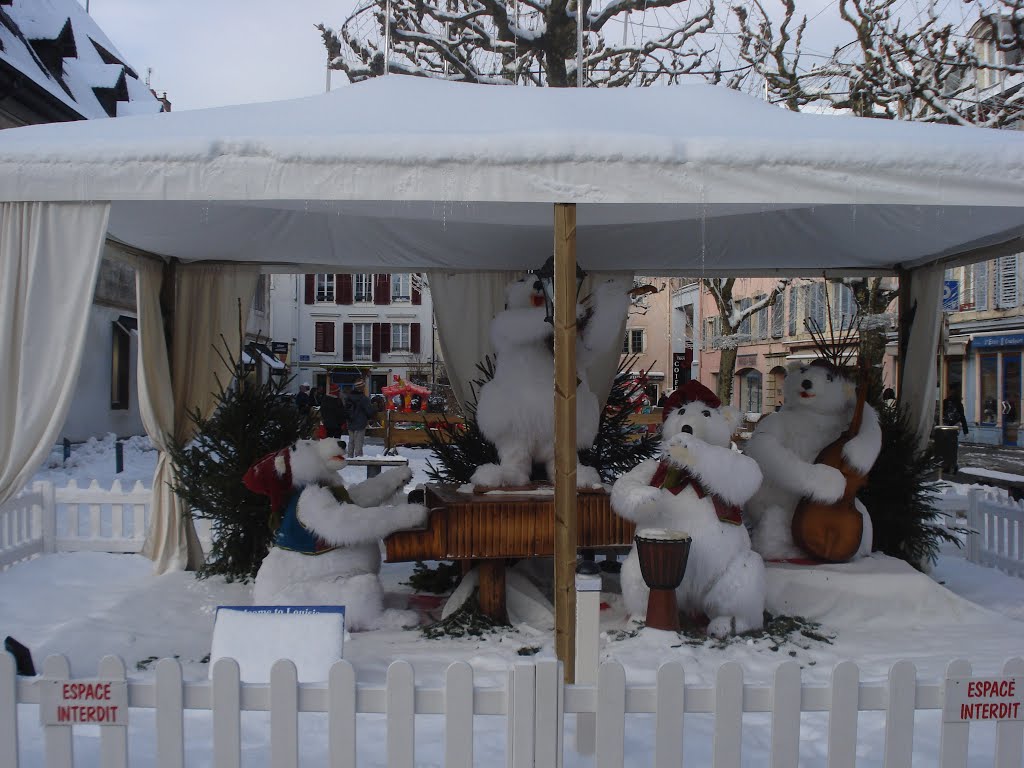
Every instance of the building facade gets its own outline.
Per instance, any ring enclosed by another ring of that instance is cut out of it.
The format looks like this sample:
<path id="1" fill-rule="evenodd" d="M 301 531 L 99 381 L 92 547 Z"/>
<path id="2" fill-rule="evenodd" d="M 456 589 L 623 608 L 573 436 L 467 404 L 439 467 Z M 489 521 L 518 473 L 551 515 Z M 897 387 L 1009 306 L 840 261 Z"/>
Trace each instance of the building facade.
<path id="1" fill-rule="evenodd" d="M 699 381 L 714 390 L 718 387 L 722 347 L 735 344 L 737 352 L 732 391 L 732 405 L 749 414 L 761 414 L 773 411 L 783 403 L 783 386 L 787 365 L 819 358 L 811 330 L 822 329 L 826 340 L 838 339 L 851 334 L 856 305 L 852 291 L 843 283 L 818 280 L 797 279 L 786 286 L 773 305 L 754 312 L 743 320 L 737 334 L 723 337 L 721 315 L 713 297 L 704 285 L 700 287 L 703 334 Z M 778 282 L 771 278 L 738 278 L 732 291 L 737 310 L 744 310 L 769 293 Z M 884 386 L 895 386 L 895 346 L 886 350 L 883 366 Z M 896 326 L 895 306 L 884 321 L 893 333 Z"/>
<path id="2" fill-rule="evenodd" d="M 431 299 L 426 280 L 418 273 L 320 273 L 316 274 L 272 276 L 270 291 L 273 321 L 273 341 L 289 347 L 285 359 L 297 385 L 304 384 L 329 390 L 338 387 L 345 391 L 357 378 L 365 378 L 369 384 L 368 393 L 377 393 L 397 377 L 427 386 L 435 385 L 440 367 L 439 350 L 435 342 Z"/>
<path id="3" fill-rule="evenodd" d="M 628 313 L 622 351 L 622 364 L 633 360 L 628 370 L 631 375 L 638 376 L 646 372 L 646 395 L 651 405 L 656 404 L 662 395 L 670 393 L 673 388 L 672 370 L 678 349 L 686 345 L 677 343 L 674 334 L 678 329 L 680 318 L 674 317 L 678 312 L 674 291 L 684 282 L 677 278 L 667 278 L 636 276 L 633 281 L 636 287 L 648 287 L 648 291 L 632 297 Z"/>
<path id="4" fill-rule="evenodd" d="M 129 65 L 77 0 L 1 0 L 0 13 L 0 129 L 43 123 L 152 113 L 170 110 L 170 103 L 157 97 Z M 60 436 L 75 442 L 112 433 L 122 437 L 143 433 L 136 392 L 137 335 L 134 271 L 125 264 L 106 258 L 102 259 L 87 327 L 84 353 L 73 399 Z"/>

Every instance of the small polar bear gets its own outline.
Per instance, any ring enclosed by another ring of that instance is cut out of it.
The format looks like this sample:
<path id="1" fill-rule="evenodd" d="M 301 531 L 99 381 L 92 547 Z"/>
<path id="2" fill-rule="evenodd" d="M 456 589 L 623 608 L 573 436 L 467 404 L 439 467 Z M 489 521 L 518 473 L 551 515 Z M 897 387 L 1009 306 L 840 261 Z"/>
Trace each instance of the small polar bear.
<path id="1" fill-rule="evenodd" d="M 615 513 L 642 526 L 684 531 L 692 540 L 686 572 L 676 593 L 679 609 L 692 613 L 702 612 L 709 618 L 708 635 L 721 637 L 762 627 L 765 596 L 765 570 L 762 558 L 752 551 L 749 537 L 740 515 L 740 507 L 758 488 L 762 477 L 756 462 L 731 448 L 731 436 L 739 421 L 739 412 L 728 406 L 722 407 L 718 397 L 698 382 L 692 380 L 671 395 L 663 409 L 662 460 L 649 459 L 618 479 L 612 488 L 611 503 Z M 649 592 L 642 575 L 635 544 L 620 569 L 624 603 L 633 616 L 645 616 Z"/>
<path id="2" fill-rule="evenodd" d="M 300 440 L 292 446 L 262 459 L 248 471 L 243 481 L 250 490 L 270 496 L 272 509 L 281 511 L 281 522 L 272 548 L 263 561 L 255 579 L 253 598 L 255 605 L 345 605 L 347 629 L 399 628 L 417 624 L 417 612 L 383 608 L 383 589 L 378 576 L 381 564 L 380 539 L 395 531 L 423 524 L 428 511 L 421 505 L 405 504 L 384 505 L 412 479 L 409 467 L 391 469 L 346 490 L 337 471 L 344 467 L 345 442 L 326 438 L 322 440 Z"/>
<path id="3" fill-rule="evenodd" d="M 490 330 L 496 361 L 494 377 L 482 386 L 476 410 L 476 418 L 481 434 L 497 448 L 499 462 L 478 467 L 471 479 L 473 484 L 487 486 L 516 486 L 529 484 L 533 462 L 545 464 L 549 480 L 554 478 L 553 327 L 546 319 L 543 290 L 538 276 L 530 274 L 505 287 L 506 308 L 493 319 Z M 581 304 L 577 306 L 577 321 L 580 327 L 576 352 L 578 385 L 576 393 L 577 449 L 582 450 L 592 446 L 599 428 L 600 404 L 589 384 L 587 369 L 610 345 L 621 343 L 621 327 L 629 305 L 628 286 L 618 280 L 608 280 L 596 286 L 589 309 Z M 601 482 L 596 469 L 579 464 L 577 470 L 577 485 L 592 486 Z"/>
<path id="4" fill-rule="evenodd" d="M 815 361 L 808 365 L 794 364 L 789 367 L 783 388 L 784 404 L 780 410 L 765 417 L 757 425 L 744 451 L 760 465 L 764 480 L 760 489 L 746 505 L 745 514 L 751 525 L 753 547 L 766 559 L 787 559 L 807 556 L 793 541 L 792 526 L 793 513 L 804 496 L 827 504 L 842 498 L 847 482 L 839 470 L 827 465 L 814 463 L 821 450 L 837 439 L 850 425 L 856 400 L 855 386 L 836 367 L 824 361 Z M 843 448 L 844 459 L 858 472 L 865 475 L 875 462 L 881 448 L 881 433 L 877 412 L 865 404 L 860 431 Z M 858 499 L 856 506 L 862 515 L 864 527 L 860 547 L 854 557 L 870 554 L 872 545 L 872 526 L 867 510 Z"/>

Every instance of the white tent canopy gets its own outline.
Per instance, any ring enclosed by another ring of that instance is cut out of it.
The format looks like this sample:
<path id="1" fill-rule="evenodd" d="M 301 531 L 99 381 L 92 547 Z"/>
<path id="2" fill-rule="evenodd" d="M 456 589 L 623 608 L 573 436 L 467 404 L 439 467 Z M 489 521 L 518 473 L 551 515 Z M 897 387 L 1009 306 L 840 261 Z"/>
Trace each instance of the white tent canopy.
<path id="1" fill-rule="evenodd" d="M 208 395 L 217 363 L 208 359 L 209 340 L 238 334 L 233 297 L 248 307 L 257 267 L 270 271 L 496 271 L 535 269 L 552 251 L 552 203 L 576 204 L 574 239 L 579 263 L 590 272 L 628 270 L 645 274 L 844 274 L 925 268 L 907 359 L 925 361 L 907 385 L 930 394 L 942 261 L 1024 250 L 1024 137 L 1021 133 L 791 113 L 726 89 L 702 86 L 631 89 L 540 89 L 468 85 L 390 76 L 307 99 L 188 112 L 26 127 L 0 132 L 0 305 L 6 335 L 1 336 L 0 434 L 14 443 L 0 450 L 0 502 L 13 493 L 58 434 L 78 367 L 82 328 L 104 237 L 174 262 L 167 269 L 152 261 L 139 271 L 140 385 L 148 410 L 147 428 L 158 445 L 187 439 L 186 410 L 212 408 Z M 164 568 L 192 562 L 194 541 L 178 509 L 165 509 L 167 474 L 155 477 L 154 513 L 162 539 L 146 548 Z M 62 290 L 79 289 L 75 301 L 32 301 L 63 276 Z M 920 397 L 921 425 L 930 404 Z"/>
<path id="2" fill-rule="evenodd" d="M 499 270 L 533 268 L 551 251 L 551 202 L 577 203 L 579 263 L 589 271 L 631 268 L 641 273 L 690 275 L 887 271 L 995 249 L 1020 250 L 1024 224 L 1024 135 L 1014 132 L 793 113 L 723 88 L 692 86 L 637 89 L 546 89 L 479 86 L 391 76 L 302 100 L 9 130 L 0 137 L 0 200 L 111 201 L 109 234 L 135 248 L 184 260 L 242 260 L 286 268 Z"/>

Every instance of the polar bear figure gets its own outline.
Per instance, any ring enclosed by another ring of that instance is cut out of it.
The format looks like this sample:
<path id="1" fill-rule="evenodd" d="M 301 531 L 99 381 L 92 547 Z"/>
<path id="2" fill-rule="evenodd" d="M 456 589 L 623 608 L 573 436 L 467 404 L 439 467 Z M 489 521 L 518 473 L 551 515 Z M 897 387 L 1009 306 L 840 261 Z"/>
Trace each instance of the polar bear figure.
<path id="1" fill-rule="evenodd" d="M 498 450 L 498 463 L 479 466 L 471 478 L 473 484 L 489 486 L 517 486 L 529 483 L 533 462 L 545 464 L 549 480 L 554 478 L 553 325 L 545 320 L 544 298 L 539 278 L 530 274 L 505 286 L 506 308 L 493 319 L 490 330 L 492 345 L 496 354 L 495 376 L 481 388 L 476 410 L 477 423 L 481 432 Z M 581 329 L 578 335 L 576 354 L 578 384 L 576 394 L 577 449 L 592 447 L 599 426 L 600 404 L 588 381 L 587 369 L 612 344 L 621 345 L 621 327 L 628 308 L 628 286 L 615 279 L 601 282 L 594 291 L 590 307 L 577 305 L 577 320 Z M 600 484 L 600 477 L 594 468 L 579 464 L 577 470 L 577 483 L 581 486 Z"/>
<path id="2" fill-rule="evenodd" d="M 710 621 L 707 633 L 718 638 L 762 627 L 765 597 L 765 569 L 761 557 L 752 551 L 748 534 L 740 515 L 740 507 L 757 490 L 762 478 L 756 462 L 731 448 L 731 436 L 739 421 L 739 412 L 729 406 L 723 407 L 715 394 L 694 380 L 671 395 L 665 406 L 661 460 L 647 459 L 615 482 L 610 496 L 613 511 L 640 526 L 683 531 L 692 538 L 686 571 L 676 594 L 680 609 L 689 613 L 704 613 Z M 642 575 L 635 544 L 621 567 L 622 594 L 628 611 L 635 616 L 645 616 L 649 592 Z"/>
<path id="3" fill-rule="evenodd" d="M 752 545 L 766 560 L 807 557 L 792 538 L 792 518 L 798 504 L 803 497 L 830 504 L 843 496 L 847 484 L 839 469 L 814 463 L 821 450 L 838 438 L 850 424 L 856 400 L 855 387 L 837 368 L 824 361 L 816 361 L 808 365 L 796 364 L 790 366 L 783 386 L 784 404 L 780 410 L 760 419 L 744 451 L 759 463 L 764 479 L 761 488 L 745 506 L 745 515 L 752 528 Z M 852 468 L 863 474 L 869 471 L 881 449 L 881 433 L 877 412 L 865 404 L 859 433 L 844 446 L 843 455 Z M 861 544 L 854 557 L 870 554 L 872 542 L 871 519 L 859 499 L 856 504 L 864 524 Z"/>
<path id="4" fill-rule="evenodd" d="M 244 481 L 250 490 L 270 496 L 272 507 L 281 510 L 281 523 L 272 548 L 263 561 L 255 579 L 253 598 L 255 605 L 345 605 L 347 629 L 398 628 L 417 624 L 417 612 L 383 608 L 383 588 L 380 582 L 380 539 L 396 530 L 422 525 L 428 512 L 421 504 L 385 504 L 409 483 L 412 475 L 408 467 L 393 468 L 346 490 L 338 472 L 344 465 L 345 442 L 330 439 L 318 440 L 300 440 L 290 448 L 264 458 L 247 472 Z"/>

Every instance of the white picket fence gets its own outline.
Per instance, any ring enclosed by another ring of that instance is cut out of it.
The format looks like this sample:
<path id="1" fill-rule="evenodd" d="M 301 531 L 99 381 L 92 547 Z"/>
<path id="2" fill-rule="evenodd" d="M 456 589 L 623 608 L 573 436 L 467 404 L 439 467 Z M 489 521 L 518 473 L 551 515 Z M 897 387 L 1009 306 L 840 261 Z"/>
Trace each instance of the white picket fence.
<path id="1" fill-rule="evenodd" d="M 896 662 L 884 683 L 861 683 L 859 667 L 848 661 L 835 666 L 829 685 L 803 685 L 797 661 L 780 664 L 770 685 L 746 685 L 738 662 L 723 663 L 713 687 L 686 686 L 683 664 L 673 661 L 659 667 L 654 685 L 628 686 L 622 665 L 611 661 L 601 665 L 596 686 L 564 685 L 559 661 L 517 665 L 509 670 L 504 686 L 476 687 L 470 664 L 457 661 L 447 668 L 443 688 L 417 687 L 410 663 L 396 660 L 388 667 L 385 687 L 359 686 L 351 663 L 338 661 L 325 685 L 298 684 L 295 665 L 286 659 L 274 664 L 269 685 L 239 684 L 239 666 L 232 658 L 217 661 L 210 681 L 183 683 L 181 666 L 171 658 L 157 662 L 154 682 L 127 682 L 129 717 L 140 719 L 149 732 L 132 736 L 136 760 L 163 768 L 181 768 L 187 757 L 222 768 L 239 768 L 242 761 L 242 712 L 269 712 L 268 764 L 276 768 L 298 768 L 301 712 L 327 713 L 327 727 L 314 729 L 314 738 L 324 739 L 331 768 L 354 768 L 357 757 L 357 715 L 377 713 L 386 719 L 386 742 L 375 746 L 391 768 L 438 764 L 451 768 L 470 768 L 474 763 L 474 724 L 477 717 L 503 717 L 507 768 L 559 767 L 571 745 L 564 745 L 565 715 L 596 719 L 595 768 L 622 768 L 626 763 L 626 715 L 645 713 L 654 717 L 629 728 L 634 740 L 639 728 L 647 728 L 644 764 L 665 768 L 692 765 L 737 768 L 743 763 L 744 713 L 771 713 L 768 754 L 748 755 L 746 762 L 778 768 L 799 765 L 802 713 L 827 713 L 827 767 L 836 768 L 858 764 L 858 712 L 884 712 L 884 742 L 880 763 L 887 768 L 903 768 L 919 764 L 964 768 L 968 763 L 970 722 L 940 722 L 935 732 L 925 733 L 919 744 L 938 745 L 938 757 L 914 755 L 915 712 L 943 710 L 950 679 L 971 676 L 971 664 L 961 659 L 948 664 L 945 682 L 922 683 L 912 662 Z M 17 679 L 12 657 L 0 653 L 0 766 L 19 767 L 19 705 L 39 705 L 40 686 L 70 679 L 68 659 L 58 655 L 46 659 L 41 678 Z M 75 725 L 40 725 L 36 707 L 22 707 L 22 728 L 41 727 L 46 768 L 72 768 Z M 994 764 L 998 768 L 1020 768 L 1024 754 L 1024 720 L 999 722 L 995 727 Z M 112 768 L 129 766 L 128 725 L 98 726 L 100 764 Z M 422 715 L 443 716 L 441 755 L 431 755 L 429 763 L 417 762 L 416 717 Z M 713 714 L 711 745 L 691 745 L 682 738 L 688 715 Z M 192 710 L 209 711 L 211 740 L 200 748 L 193 737 L 185 739 L 184 714 Z M 123 660 L 110 655 L 100 662 L 98 680 L 125 681 Z M 1024 658 L 1006 661 L 1003 676 L 1024 676 Z M 631 750 L 628 766 L 641 765 Z M 495 755 L 483 764 L 496 764 Z"/>
<path id="2" fill-rule="evenodd" d="M 59 552 L 88 551 L 136 553 L 141 551 L 148 526 L 152 493 L 139 482 L 126 491 L 119 480 L 113 481 L 110 489 L 102 489 L 94 479 L 87 487 L 80 487 L 73 479 L 64 487 L 56 487 L 50 482 L 39 482 L 0 506 L 0 570 L 40 554 Z M 208 549 L 210 536 L 208 521 L 200 520 L 195 524 L 204 549 Z"/>
<path id="3" fill-rule="evenodd" d="M 968 527 L 972 532 L 966 540 L 965 553 L 967 560 L 978 564 L 996 568 L 1013 575 L 1024 577 L 1024 502 L 1015 501 L 993 491 L 973 488 L 965 495 L 950 493 L 936 498 L 936 507 L 946 515 L 949 523 L 962 514 Z"/>

